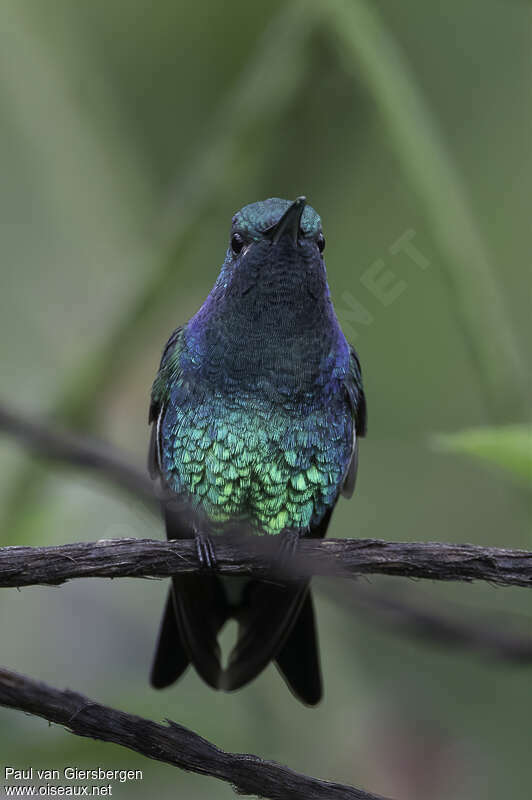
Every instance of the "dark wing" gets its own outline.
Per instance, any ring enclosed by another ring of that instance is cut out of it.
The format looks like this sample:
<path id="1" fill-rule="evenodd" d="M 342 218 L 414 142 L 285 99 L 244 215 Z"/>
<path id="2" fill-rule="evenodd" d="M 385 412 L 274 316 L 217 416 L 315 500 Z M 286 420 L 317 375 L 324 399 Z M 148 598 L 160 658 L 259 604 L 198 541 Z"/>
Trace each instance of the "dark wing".
<path id="1" fill-rule="evenodd" d="M 363 387 L 361 366 L 355 349 L 350 347 L 350 369 L 345 384 L 348 400 L 352 410 L 353 418 L 353 444 L 350 462 L 345 475 L 341 491 L 344 496 L 350 497 L 353 493 L 355 487 L 358 464 L 358 438 L 365 436 L 367 427 L 367 417 L 366 402 Z"/>
<path id="2" fill-rule="evenodd" d="M 162 467 L 161 437 L 162 425 L 167 397 L 167 389 L 169 382 L 172 359 L 181 342 L 183 329 L 181 325 L 173 332 L 165 346 L 161 359 L 159 369 L 152 387 L 148 421 L 152 426 L 148 454 L 148 468 L 150 476 L 154 480 L 158 477 L 162 477 L 161 473 Z"/>

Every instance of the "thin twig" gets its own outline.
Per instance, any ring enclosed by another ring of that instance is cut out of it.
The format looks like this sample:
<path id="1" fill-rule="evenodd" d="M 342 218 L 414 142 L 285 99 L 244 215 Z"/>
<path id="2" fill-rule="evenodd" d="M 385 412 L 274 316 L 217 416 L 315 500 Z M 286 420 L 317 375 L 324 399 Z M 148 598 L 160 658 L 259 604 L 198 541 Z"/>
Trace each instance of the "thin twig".
<path id="1" fill-rule="evenodd" d="M 532 629 L 532 619 L 515 614 L 487 613 L 473 615 L 471 611 L 458 606 L 441 610 L 426 602 L 404 597 L 404 593 L 372 588 L 351 583 L 347 592 L 344 586 L 327 586 L 321 593 L 349 613 L 354 610 L 363 622 L 373 627 L 377 623 L 397 635 L 406 636 L 441 645 L 446 648 L 452 647 L 525 667 L 532 664 L 532 636 L 524 632 L 526 624 L 528 632 Z"/>
<path id="2" fill-rule="evenodd" d="M 90 437 L 80 435 L 43 422 L 32 420 L 0 405 L 0 430 L 19 441 L 32 451 L 50 459 L 93 471 L 115 485 L 145 500 L 155 503 L 153 484 L 149 479 L 147 473 L 133 465 L 115 449 Z"/>
<path id="3" fill-rule="evenodd" d="M 386 799 L 350 786 L 324 781 L 295 772 L 284 766 L 252 755 L 225 752 L 197 734 L 168 719 L 167 726 L 102 705 L 70 690 L 60 690 L 0 667 L 0 705 L 24 711 L 62 725 L 76 735 L 117 744 L 153 759 L 171 764 L 185 770 L 214 777 L 231 784 L 238 794 L 253 795 L 274 800 L 376 800 Z"/>
<path id="4" fill-rule="evenodd" d="M 281 573 L 292 578 L 308 577 L 312 575 L 350 577 L 360 574 L 380 574 L 448 581 L 464 581 L 481 580 L 501 585 L 532 587 L 532 552 L 464 544 L 391 542 L 369 539 L 300 540 L 295 556 L 283 558 L 282 566 L 276 557 L 277 541 L 275 537 L 230 537 L 220 536 L 215 538 L 216 569 L 222 575 L 245 576 L 269 579 Z M 15 587 L 44 584 L 59 584 L 74 578 L 89 577 L 111 578 L 126 577 L 164 577 L 200 571 L 196 546 L 193 540 L 164 541 L 127 538 L 41 547 L 16 546 L 0 548 L 0 587 Z"/>

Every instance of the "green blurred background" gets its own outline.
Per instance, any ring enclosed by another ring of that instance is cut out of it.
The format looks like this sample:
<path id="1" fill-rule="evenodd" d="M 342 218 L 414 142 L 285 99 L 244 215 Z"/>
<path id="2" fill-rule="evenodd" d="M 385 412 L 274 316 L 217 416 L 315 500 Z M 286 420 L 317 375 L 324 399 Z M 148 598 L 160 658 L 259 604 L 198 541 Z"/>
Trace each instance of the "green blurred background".
<path id="1" fill-rule="evenodd" d="M 145 462 L 149 389 L 166 336 L 197 309 L 214 280 L 225 252 L 231 215 L 244 204 L 274 195 L 291 198 L 304 193 L 323 218 L 329 279 L 338 314 L 362 361 L 369 405 L 369 434 L 361 449 L 358 489 L 351 502 L 340 502 L 329 535 L 530 546 L 530 492 L 501 469 L 432 447 L 434 434 L 526 421 L 531 371 L 525 366 L 530 334 L 530 193 L 532 186 L 532 13 L 526 0 L 362 2 L 198 2 L 126 0 L 4 0 L 0 6 L 1 300 L 0 331 L 1 401 L 29 414 L 95 434 Z M 528 798 L 532 779 L 532 670 L 394 634 L 363 609 L 331 600 L 331 585 L 315 582 L 326 696 L 316 711 L 298 706 L 272 667 L 234 696 L 212 692 L 190 670 L 180 684 L 160 694 L 148 687 L 148 673 L 167 584 L 163 581 L 92 581 L 59 587 L 3 591 L 0 612 L 2 663 L 13 669 L 156 720 L 171 717 L 230 750 L 256 753 L 318 776 L 352 783 L 401 800 Z M 49 544 L 118 536 L 163 537 L 162 526 L 143 505 L 74 470 L 37 463 L 13 442 L 0 438 L 1 544 Z M 39 720 L 0 708 L 1 766 L 141 768 L 145 781 L 114 788 L 115 797 L 230 798 L 231 787 L 140 758 L 116 747 L 80 740 Z M 372 579 L 371 584 L 441 610 L 459 604 L 476 612 L 530 612 L 527 590 Z M 369 287 L 368 268 L 392 270 L 385 303 Z M 408 235 L 422 257 L 392 250 L 401 236 Z"/>

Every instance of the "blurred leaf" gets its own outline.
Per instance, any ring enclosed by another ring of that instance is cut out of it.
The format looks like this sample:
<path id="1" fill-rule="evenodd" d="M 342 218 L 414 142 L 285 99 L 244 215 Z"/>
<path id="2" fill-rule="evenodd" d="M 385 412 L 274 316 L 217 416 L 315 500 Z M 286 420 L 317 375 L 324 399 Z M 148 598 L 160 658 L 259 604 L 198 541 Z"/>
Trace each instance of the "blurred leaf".
<path id="1" fill-rule="evenodd" d="M 386 124 L 394 147 L 414 190 L 419 196 L 442 257 L 441 274 L 446 283 L 455 316 L 479 379 L 484 399 L 496 419 L 507 419 L 508 409 L 522 410 L 526 395 L 524 366 L 485 245 L 480 234 L 458 169 L 416 79 L 398 43 L 382 21 L 376 8 L 365 0 L 327 0 L 328 22 L 338 43 L 340 55 L 348 72 L 366 81 Z"/>
<path id="2" fill-rule="evenodd" d="M 440 451 L 463 453 L 492 463 L 508 471 L 521 482 L 532 489 L 532 425 L 515 425 L 502 427 L 469 429 L 453 434 L 443 434 L 435 437 L 435 445 Z"/>

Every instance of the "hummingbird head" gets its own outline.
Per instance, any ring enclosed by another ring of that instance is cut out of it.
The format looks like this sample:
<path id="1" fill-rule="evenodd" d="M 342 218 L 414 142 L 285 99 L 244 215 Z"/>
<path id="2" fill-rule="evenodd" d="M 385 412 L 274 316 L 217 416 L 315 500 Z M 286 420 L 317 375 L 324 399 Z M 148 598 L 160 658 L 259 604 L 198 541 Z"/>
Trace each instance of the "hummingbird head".
<path id="1" fill-rule="evenodd" d="M 342 335 L 332 306 L 322 252 L 325 245 L 320 218 L 303 196 L 294 201 L 272 198 L 245 206 L 233 216 L 229 245 L 219 276 L 207 299 L 188 325 L 186 336 L 198 364 L 210 363 L 226 377 L 230 375 L 247 376 L 252 380 L 255 374 L 295 373 L 299 387 L 304 384 L 303 374 L 308 373 L 312 382 L 330 357 L 334 358 Z"/>
<path id="2" fill-rule="evenodd" d="M 321 219 L 311 206 L 307 205 L 305 196 L 300 196 L 293 202 L 279 198 L 272 198 L 245 206 L 234 215 L 232 222 L 230 245 L 228 256 L 235 264 L 237 260 L 244 259 L 254 245 L 259 244 L 263 246 L 255 249 L 264 254 L 268 253 L 268 245 L 292 245 L 292 249 L 307 249 L 308 254 L 316 256 L 324 251 L 325 241 L 321 227 Z M 282 249 L 270 253 L 272 258 L 282 258 Z"/>
<path id="3" fill-rule="evenodd" d="M 307 285 L 314 284 L 317 278 L 325 275 L 322 254 L 325 244 L 320 218 L 311 206 L 306 204 L 306 197 L 298 197 L 295 201 L 273 198 L 247 205 L 233 216 L 230 241 L 221 275 L 227 292 L 234 296 L 242 296 L 250 292 L 267 300 L 270 295 L 288 297 L 294 292 L 301 292 Z"/>

